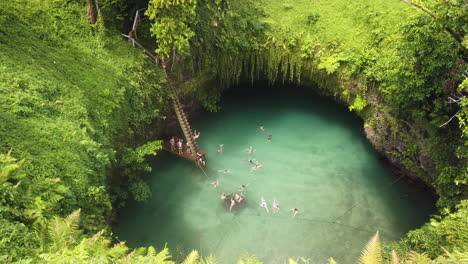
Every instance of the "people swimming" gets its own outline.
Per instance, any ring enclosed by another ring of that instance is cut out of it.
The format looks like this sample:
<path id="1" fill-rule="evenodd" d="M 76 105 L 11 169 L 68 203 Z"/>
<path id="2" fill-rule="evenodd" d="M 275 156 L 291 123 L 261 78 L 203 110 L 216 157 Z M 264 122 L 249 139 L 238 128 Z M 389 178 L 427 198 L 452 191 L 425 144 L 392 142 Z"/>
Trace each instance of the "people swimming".
<path id="1" fill-rule="evenodd" d="M 236 202 L 234 198 L 232 197 L 231 196 L 230 203 L 230 212 L 234 206 Z"/>
<path id="2" fill-rule="evenodd" d="M 254 164 L 255 159 L 249 158 L 251 159 L 247 159 L 248 162 L 252 164 Z"/>
<path id="3" fill-rule="evenodd" d="M 215 188 L 219 186 L 219 181 L 218 180 L 216 181 L 211 183 L 214 187 Z"/>
<path id="4" fill-rule="evenodd" d="M 232 172 L 228 169 L 223 169 L 225 170 L 218 170 L 218 172 L 226 174 L 230 174 Z"/>
<path id="5" fill-rule="evenodd" d="M 194 140 L 198 139 L 200 136 L 200 132 L 197 133 L 197 130 L 194 131 L 194 137 L 193 135 Z"/>
<path id="6" fill-rule="evenodd" d="M 265 130 L 263 124 L 261 124 L 259 128 L 263 133 Z"/>
<path id="7" fill-rule="evenodd" d="M 280 208 L 279 203 L 275 200 L 277 199 L 274 199 L 272 207 L 273 207 L 273 213 L 275 213 L 279 212 Z"/>
<path id="8" fill-rule="evenodd" d="M 259 168 L 263 167 L 262 163 L 261 165 L 257 160 L 256 165 L 253 166 L 251 170 L 254 171 L 258 169 Z"/>
<path id="9" fill-rule="evenodd" d="M 269 212 L 268 206 L 264 198 L 262 196 L 261 200 L 260 207 L 265 208 L 267 212 L 268 214 Z"/>
<path id="10" fill-rule="evenodd" d="M 268 133 L 267 141 L 268 140 L 270 143 L 272 140 L 272 133 Z"/>
<path id="11" fill-rule="evenodd" d="M 250 154 L 251 153 L 255 152 L 255 150 L 251 145 L 249 148 L 245 149 L 246 152 Z"/>
<path id="12" fill-rule="evenodd" d="M 240 185 L 240 191 L 243 192 L 248 186 L 249 185 Z"/>
<path id="13" fill-rule="evenodd" d="M 218 153 L 222 153 L 223 151 L 223 144 L 220 144 L 219 149 L 217 151 Z"/>
<path id="14" fill-rule="evenodd" d="M 298 208 L 294 208 L 291 210 L 293 213 L 293 217 L 295 217 L 299 212 Z"/>
<path id="15" fill-rule="evenodd" d="M 224 200 L 227 199 L 227 195 L 226 197 L 225 193 L 222 193 L 220 197 L 223 201 Z"/>

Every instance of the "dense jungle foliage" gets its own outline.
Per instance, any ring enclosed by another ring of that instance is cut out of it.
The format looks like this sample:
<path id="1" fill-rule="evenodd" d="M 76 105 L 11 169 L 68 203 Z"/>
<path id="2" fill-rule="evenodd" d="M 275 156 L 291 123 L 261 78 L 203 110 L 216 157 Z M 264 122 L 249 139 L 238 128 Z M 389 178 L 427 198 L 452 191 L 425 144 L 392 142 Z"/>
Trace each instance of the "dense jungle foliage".
<path id="1" fill-rule="evenodd" d="M 161 145 L 156 132 L 169 109 L 170 99 L 162 72 L 119 35 L 128 32 L 136 9 L 145 8 L 148 19 L 142 20 L 138 30 L 139 42 L 171 62 L 171 77 L 177 80 L 185 99 L 199 101 L 207 110 L 216 111 L 223 90 L 241 80 L 283 82 L 314 87 L 346 104 L 360 115 L 369 129 L 388 125 L 387 135 L 378 139 L 393 144 L 403 141 L 404 148 L 400 151 L 385 147 L 378 150 L 399 160 L 408 173 L 416 175 L 435 189 L 438 196 L 439 215 L 419 229 L 410 232 L 399 242 L 381 246 L 375 236 L 363 252 L 361 263 L 459 263 L 468 262 L 468 205 L 467 201 L 468 157 L 468 67 L 466 61 L 468 42 L 468 7 L 465 1 L 424 0 L 416 2 L 432 14 L 398 0 L 347 1 L 203 0 L 99 1 L 97 24 L 90 24 L 86 16 L 87 0 L 15 0 L 0 2 L 0 261 L 7 263 L 172 263 L 168 249 L 141 248 L 132 251 L 121 242 L 112 246 L 112 233 L 107 230 L 114 211 L 131 196 L 137 200 L 144 200 L 152 193 L 137 172 L 151 170 L 145 162 L 145 155 L 155 155 Z M 184 263 L 214 263 L 214 257 L 199 259 L 195 250 Z M 433 176 L 421 168 L 421 156 L 431 156 Z M 238 263 L 261 263 L 253 257 L 246 256 Z"/>

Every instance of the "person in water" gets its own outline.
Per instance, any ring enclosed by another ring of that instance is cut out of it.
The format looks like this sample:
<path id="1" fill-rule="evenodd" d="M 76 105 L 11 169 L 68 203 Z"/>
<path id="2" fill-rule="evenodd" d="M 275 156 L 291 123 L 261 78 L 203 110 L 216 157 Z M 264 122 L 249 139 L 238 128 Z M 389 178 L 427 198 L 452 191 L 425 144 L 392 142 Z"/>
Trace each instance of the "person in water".
<path id="1" fill-rule="evenodd" d="M 250 154 L 251 153 L 255 152 L 255 150 L 251 145 L 249 148 L 245 149 L 246 152 Z"/>
<path id="2" fill-rule="evenodd" d="M 173 136 L 170 140 L 171 151 L 174 151 L 175 149 L 175 139 Z"/>
<path id="3" fill-rule="evenodd" d="M 200 132 L 197 133 L 196 129 L 194 132 L 194 137 L 193 135 L 194 140 L 198 139 L 200 136 Z"/>
<path id="4" fill-rule="evenodd" d="M 234 200 L 239 203 L 240 202 L 240 198 L 241 196 L 240 195 L 236 193 L 234 196 Z"/>
<path id="5" fill-rule="evenodd" d="M 211 183 L 214 187 L 215 188 L 219 186 L 219 181 L 218 180 L 216 181 Z"/>
<path id="6" fill-rule="evenodd" d="M 275 213 L 279 212 L 280 208 L 279 203 L 275 200 L 277 199 L 274 199 L 272 207 L 273 207 L 273 213 Z"/>
<path id="7" fill-rule="evenodd" d="M 222 193 L 220 197 L 223 201 L 224 200 L 227 199 L 227 195 L 226 197 L 225 193 Z"/>
<path id="8" fill-rule="evenodd" d="M 263 133 L 265 130 L 263 124 L 261 124 L 259 128 Z"/>
<path id="9" fill-rule="evenodd" d="M 223 144 L 220 144 L 220 148 L 216 151 L 218 151 L 218 153 L 222 153 L 223 151 Z"/>
<path id="10" fill-rule="evenodd" d="M 257 161 L 255 166 L 252 167 L 252 171 L 257 171 L 255 170 L 264 166 L 261 164 L 260 165 L 258 161 Z"/>
<path id="11" fill-rule="evenodd" d="M 233 197 L 232 199 L 231 197 L 230 204 L 230 212 L 234 206 L 236 202 Z"/>
<path id="12" fill-rule="evenodd" d="M 254 164 L 254 160 L 256 159 L 247 159 L 248 162 L 252 164 Z"/>
<path id="13" fill-rule="evenodd" d="M 267 139 L 270 143 L 272 140 L 272 133 L 269 133 Z"/>
<path id="14" fill-rule="evenodd" d="M 294 218 L 299 212 L 298 208 L 294 208 L 292 209 L 293 215 Z"/>
<path id="15" fill-rule="evenodd" d="M 223 169 L 225 170 L 218 170 L 218 172 L 225 173 L 225 174 L 229 174 L 232 172 L 228 169 Z"/>
<path id="16" fill-rule="evenodd" d="M 249 185 L 240 185 L 240 191 L 243 192 L 248 186 Z"/>
<path id="17" fill-rule="evenodd" d="M 268 206 L 264 198 L 262 196 L 261 201 L 260 207 L 265 208 L 268 214 L 269 212 Z"/>

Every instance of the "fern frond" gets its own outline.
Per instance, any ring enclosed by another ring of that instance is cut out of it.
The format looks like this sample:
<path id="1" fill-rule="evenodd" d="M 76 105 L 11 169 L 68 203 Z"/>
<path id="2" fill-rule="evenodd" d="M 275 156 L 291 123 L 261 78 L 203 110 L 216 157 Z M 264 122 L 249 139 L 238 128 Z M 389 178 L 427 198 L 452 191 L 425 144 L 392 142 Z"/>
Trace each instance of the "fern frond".
<path id="1" fill-rule="evenodd" d="M 400 264 L 400 261 L 397 254 L 395 250 L 392 250 L 391 253 L 391 258 L 389 264 Z"/>
<path id="2" fill-rule="evenodd" d="M 431 261 L 427 253 L 419 253 L 415 251 L 410 251 L 407 255 L 405 264 L 420 264 L 424 263 L 425 264 Z"/>
<path id="3" fill-rule="evenodd" d="M 358 263 L 361 264 L 381 264 L 382 262 L 381 249 L 380 245 L 379 232 L 377 231 L 376 233 L 367 244 L 361 253 L 361 255 Z"/>
<path id="4" fill-rule="evenodd" d="M 261 262 L 254 256 L 247 254 L 240 258 L 237 264 L 264 264 Z"/>
<path id="5" fill-rule="evenodd" d="M 199 252 L 196 250 L 192 250 L 182 263 L 183 264 L 196 264 L 198 262 L 199 258 Z"/>
<path id="6" fill-rule="evenodd" d="M 201 264 L 216 264 L 216 260 L 214 256 L 212 255 L 211 255 L 207 257 L 201 261 Z"/>
<path id="7" fill-rule="evenodd" d="M 173 256 L 171 256 L 168 248 L 166 247 L 156 255 L 154 259 L 156 264 L 169 264 L 173 262 L 169 261 L 168 260 Z"/>
<path id="8" fill-rule="evenodd" d="M 67 231 L 67 235 L 69 240 L 74 241 L 77 239 L 76 236 L 79 230 L 79 226 L 81 209 L 77 209 L 66 217 L 64 220 L 64 221 L 68 228 L 66 231 Z"/>
<path id="9" fill-rule="evenodd" d="M 149 246 L 151 247 L 148 247 L 147 252 L 147 256 L 154 257 L 156 256 L 156 251 L 154 247 L 153 246 Z"/>

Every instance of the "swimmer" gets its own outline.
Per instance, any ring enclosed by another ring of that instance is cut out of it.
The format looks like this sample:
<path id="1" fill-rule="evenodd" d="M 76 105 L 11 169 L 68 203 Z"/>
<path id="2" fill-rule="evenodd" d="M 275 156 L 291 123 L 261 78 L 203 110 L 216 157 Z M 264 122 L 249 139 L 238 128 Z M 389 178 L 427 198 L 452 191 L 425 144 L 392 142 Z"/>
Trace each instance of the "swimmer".
<path id="1" fill-rule="evenodd" d="M 234 198 L 231 198 L 230 202 L 231 200 L 230 208 L 230 212 L 234 206 L 236 202 L 235 202 Z"/>
<path id="2" fill-rule="evenodd" d="M 222 193 L 220 197 L 223 201 L 224 200 L 227 199 L 227 195 L 226 197 L 225 193 Z"/>
<path id="3" fill-rule="evenodd" d="M 254 164 L 255 159 L 247 159 L 248 162 L 252 164 Z"/>
<path id="4" fill-rule="evenodd" d="M 265 130 L 263 124 L 261 124 L 259 128 L 263 133 Z"/>
<path id="5" fill-rule="evenodd" d="M 276 199 L 274 199 L 273 204 L 273 213 L 275 213 L 279 212 L 280 208 L 278 202 L 277 203 Z"/>
<path id="6" fill-rule="evenodd" d="M 240 185 L 240 191 L 243 192 L 248 186 L 249 185 Z"/>
<path id="7" fill-rule="evenodd" d="M 237 202 L 240 202 L 240 198 L 241 196 L 240 195 L 236 193 L 234 196 L 234 200 Z"/>
<path id="8" fill-rule="evenodd" d="M 255 150 L 251 145 L 249 148 L 245 149 L 246 152 L 250 154 L 251 153 L 255 152 Z"/>
<path id="9" fill-rule="evenodd" d="M 229 174 L 232 172 L 228 169 L 223 169 L 225 170 L 219 170 L 217 171 L 225 174 Z"/>
<path id="10" fill-rule="evenodd" d="M 269 212 L 268 206 L 264 198 L 262 196 L 261 201 L 260 207 L 265 208 L 268 214 Z"/>
<path id="11" fill-rule="evenodd" d="M 270 143 L 272 140 L 272 133 L 269 133 L 267 139 Z"/>
<path id="12" fill-rule="evenodd" d="M 244 200 L 244 196 L 242 195 L 240 195 L 238 203 L 239 202 L 240 203 Z"/>
<path id="13" fill-rule="evenodd" d="M 218 153 L 222 153 L 223 151 L 223 144 L 220 144 L 220 148 L 216 151 L 218 151 Z"/>
<path id="14" fill-rule="evenodd" d="M 214 187 L 215 188 L 219 186 L 219 181 L 218 180 L 216 181 L 211 183 Z"/>
<path id="15" fill-rule="evenodd" d="M 300 211 L 296 208 L 294 208 L 292 209 L 293 215 L 294 218 L 299 212 Z"/>
<path id="16" fill-rule="evenodd" d="M 261 163 L 260 165 L 258 161 L 257 161 L 255 166 L 253 166 L 251 170 L 254 171 L 259 168 L 263 167 L 263 166 Z"/>
<path id="17" fill-rule="evenodd" d="M 194 137 L 193 135 L 194 140 L 198 139 L 200 136 L 200 132 L 197 133 L 196 129 L 194 132 Z"/>

